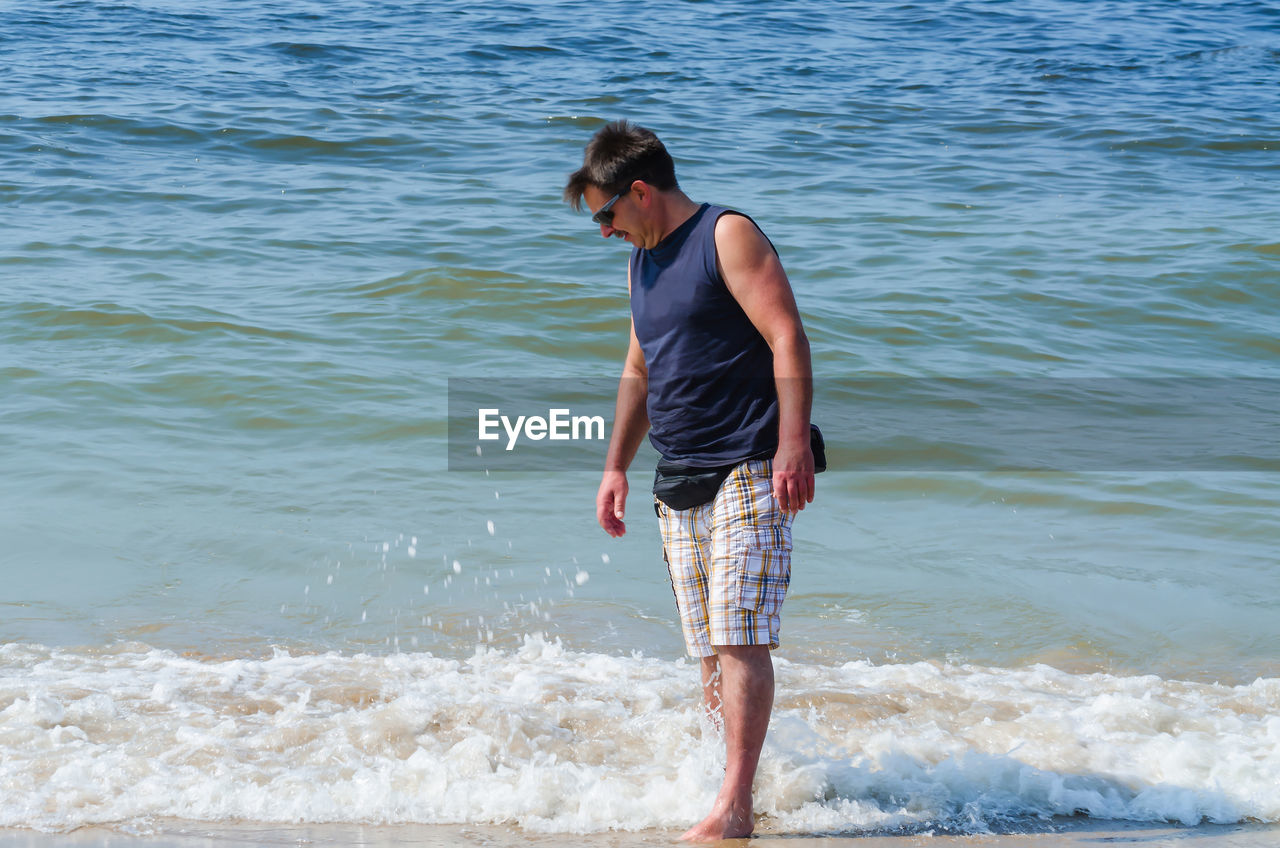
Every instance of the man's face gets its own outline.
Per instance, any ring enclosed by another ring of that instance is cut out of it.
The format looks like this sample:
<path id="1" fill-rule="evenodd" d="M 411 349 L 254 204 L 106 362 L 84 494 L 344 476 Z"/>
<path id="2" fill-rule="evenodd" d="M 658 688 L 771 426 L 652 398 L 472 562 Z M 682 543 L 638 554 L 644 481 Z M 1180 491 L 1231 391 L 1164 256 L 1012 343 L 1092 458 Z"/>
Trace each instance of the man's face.
<path id="1" fill-rule="evenodd" d="M 613 236 L 621 238 L 638 247 L 643 246 L 638 237 L 633 236 L 631 227 L 638 227 L 639 222 L 634 202 L 634 190 L 618 198 L 610 210 L 613 214 L 612 223 L 600 225 L 601 235 L 606 238 Z M 586 186 L 582 197 L 593 214 L 606 204 L 613 196 L 593 186 Z"/>

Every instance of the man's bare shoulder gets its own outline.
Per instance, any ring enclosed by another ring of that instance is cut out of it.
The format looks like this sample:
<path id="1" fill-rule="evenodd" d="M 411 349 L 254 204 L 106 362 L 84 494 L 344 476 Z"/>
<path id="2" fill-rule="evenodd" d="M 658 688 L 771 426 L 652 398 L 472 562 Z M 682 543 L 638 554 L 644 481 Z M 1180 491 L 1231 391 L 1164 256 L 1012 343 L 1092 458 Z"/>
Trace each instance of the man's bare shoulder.
<path id="1" fill-rule="evenodd" d="M 742 213 L 730 211 L 721 215 L 716 221 L 714 233 L 717 248 L 721 250 L 749 250 L 763 248 L 772 253 L 771 244 L 751 218 Z"/>
<path id="2" fill-rule="evenodd" d="M 718 270 L 733 295 L 738 296 L 743 285 L 754 285 L 758 282 L 787 284 L 785 275 L 773 244 L 751 219 L 740 213 L 722 215 L 717 221 L 714 233 Z"/>

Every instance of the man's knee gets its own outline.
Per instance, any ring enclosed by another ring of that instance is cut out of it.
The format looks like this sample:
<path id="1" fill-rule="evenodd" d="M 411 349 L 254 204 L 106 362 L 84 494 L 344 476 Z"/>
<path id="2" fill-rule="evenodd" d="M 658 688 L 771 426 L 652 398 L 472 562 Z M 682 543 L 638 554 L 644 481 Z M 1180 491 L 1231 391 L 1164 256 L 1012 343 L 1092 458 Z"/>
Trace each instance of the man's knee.
<path id="1" fill-rule="evenodd" d="M 718 659 L 722 658 L 740 661 L 757 661 L 770 659 L 770 645 L 715 645 L 714 648 L 717 653 L 716 657 L 703 659 Z"/>

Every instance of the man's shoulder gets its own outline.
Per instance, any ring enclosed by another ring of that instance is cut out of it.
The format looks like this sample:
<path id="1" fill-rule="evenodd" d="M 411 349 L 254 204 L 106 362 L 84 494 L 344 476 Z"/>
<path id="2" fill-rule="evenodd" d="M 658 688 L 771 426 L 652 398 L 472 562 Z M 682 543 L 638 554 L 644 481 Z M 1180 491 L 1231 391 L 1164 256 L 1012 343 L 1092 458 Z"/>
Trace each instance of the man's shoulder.
<path id="1" fill-rule="evenodd" d="M 728 251 L 752 251 L 767 245 L 769 250 L 776 254 L 776 248 L 753 219 L 745 213 L 735 210 L 722 207 L 716 220 L 714 234 L 717 250 L 722 253 Z"/>
<path id="2" fill-rule="evenodd" d="M 745 213 L 729 207 L 710 207 L 715 215 L 715 225 L 718 234 L 722 229 L 746 228 L 759 229 L 752 218 Z"/>

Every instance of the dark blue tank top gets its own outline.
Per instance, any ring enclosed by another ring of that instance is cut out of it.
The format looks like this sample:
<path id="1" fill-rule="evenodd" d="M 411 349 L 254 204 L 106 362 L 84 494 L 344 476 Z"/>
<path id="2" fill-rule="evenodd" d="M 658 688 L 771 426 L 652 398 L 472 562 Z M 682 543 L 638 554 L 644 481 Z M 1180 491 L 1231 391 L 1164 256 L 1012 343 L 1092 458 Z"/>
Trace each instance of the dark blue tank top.
<path id="1" fill-rule="evenodd" d="M 648 413 L 651 443 L 667 460 L 695 467 L 724 465 L 773 454 L 777 447 L 778 416 L 772 352 L 725 285 L 717 269 L 714 228 L 723 214 L 739 214 L 720 206 L 705 205 L 652 249 L 634 248 L 630 257 L 631 307 L 635 330 L 648 370 Z"/>

